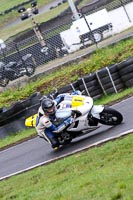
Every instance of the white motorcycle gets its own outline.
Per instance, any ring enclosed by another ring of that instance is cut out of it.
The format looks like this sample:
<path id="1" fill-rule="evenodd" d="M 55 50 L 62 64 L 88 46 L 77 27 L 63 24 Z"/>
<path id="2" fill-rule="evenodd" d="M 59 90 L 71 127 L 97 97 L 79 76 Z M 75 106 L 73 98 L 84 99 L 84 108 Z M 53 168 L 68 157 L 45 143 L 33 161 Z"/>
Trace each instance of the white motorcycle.
<path id="1" fill-rule="evenodd" d="M 87 134 L 91 131 L 95 130 L 95 129 L 99 128 L 100 124 L 102 124 L 110 126 L 114 126 L 119 125 L 123 121 L 123 117 L 121 113 L 114 109 L 106 107 L 102 105 L 94 105 L 93 99 L 90 97 L 82 95 L 76 95 L 66 94 L 63 101 L 59 104 L 58 103 L 56 114 L 56 120 L 55 125 L 59 125 L 65 121 L 68 117 L 72 117 L 72 123 L 65 128 L 64 130 L 59 133 L 55 133 L 59 141 L 59 144 L 62 145 L 70 143 L 74 138 Z M 25 125 L 28 126 L 35 126 L 36 122 L 36 118 L 37 114 L 26 119 Z"/>

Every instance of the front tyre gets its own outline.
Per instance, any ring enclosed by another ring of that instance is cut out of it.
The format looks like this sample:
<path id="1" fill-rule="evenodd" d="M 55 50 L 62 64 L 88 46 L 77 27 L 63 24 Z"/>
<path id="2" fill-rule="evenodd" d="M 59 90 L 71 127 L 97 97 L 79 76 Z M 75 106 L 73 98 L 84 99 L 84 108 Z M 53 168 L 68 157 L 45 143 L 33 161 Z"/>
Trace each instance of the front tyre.
<path id="1" fill-rule="evenodd" d="M 98 121 L 102 124 L 106 125 L 113 126 L 121 124 L 121 123 L 123 120 L 123 116 L 120 114 L 122 113 L 120 113 L 114 109 L 110 108 L 104 108 L 104 109 L 100 114 L 100 119 Z"/>

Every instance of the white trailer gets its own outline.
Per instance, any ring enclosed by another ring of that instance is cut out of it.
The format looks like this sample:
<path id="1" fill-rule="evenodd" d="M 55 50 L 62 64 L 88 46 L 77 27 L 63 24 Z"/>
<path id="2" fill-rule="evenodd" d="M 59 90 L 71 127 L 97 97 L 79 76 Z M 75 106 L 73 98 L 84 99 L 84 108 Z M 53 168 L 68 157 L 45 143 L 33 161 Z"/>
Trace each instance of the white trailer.
<path id="1" fill-rule="evenodd" d="M 102 10 L 87 16 L 83 16 L 83 17 L 73 22 L 70 28 L 70 29 L 67 30 L 60 33 L 60 35 L 65 46 L 68 50 L 68 52 L 76 51 L 78 49 L 82 46 L 93 42 L 99 42 L 103 39 L 104 35 L 104 33 L 110 32 L 111 35 L 112 28 L 112 24 L 108 13 L 106 9 L 102 9 Z"/>

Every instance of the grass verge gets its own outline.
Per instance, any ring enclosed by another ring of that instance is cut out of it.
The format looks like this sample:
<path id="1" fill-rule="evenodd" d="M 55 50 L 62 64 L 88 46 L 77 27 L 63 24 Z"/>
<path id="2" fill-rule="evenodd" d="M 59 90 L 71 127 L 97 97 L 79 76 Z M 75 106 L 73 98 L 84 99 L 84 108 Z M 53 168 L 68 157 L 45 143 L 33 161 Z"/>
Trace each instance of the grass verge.
<path id="1" fill-rule="evenodd" d="M 0 150 L 3 150 L 10 147 L 22 142 L 23 142 L 27 140 L 35 137 L 36 136 L 36 132 L 34 128 L 28 128 L 30 129 L 25 129 L 19 132 L 13 133 L 4 138 L 0 139 Z"/>
<path id="2" fill-rule="evenodd" d="M 132 200 L 133 198 L 132 187 L 133 189 L 133 164 L 132 159 L 133 155 L 132 151 L 133 141 L 133 133 L 127 136 L 115 141 L 111 141 L 99 147 L 96 147 L 83 152 L 78 153 L 55 162 L 45 166 L 39 167 L 33 170 L 10 178 L 6 180 L 0 182 L 0 199 L 3 200 L 9 199 L 24 200 L 45 200 L 43 199 L 52 200 L 89 200 L 87 199 L 96 200 Z"/>
<path id="3" fill-rule="evenodd" d="M 21 100 L 25 99 L 31 95 L 35 92 L 41 92 L 41 93 L 46 95 L 53 91 L 54 91 L 55 88 L 61 88 L 66 85 L 73 82 L 79 80 L 77 79 L 81 77 L 105 67 L 122 61 L 133 55 L 133 40 L 131 39 L 127 39 L 129 40 L 122 41 L 112 46 L 107 47 L 102 49 L 99 49 L 91 55 L 79 61 L 79 60 L 75 63 L 73 63 L 68 66 L 67 65 L 62 67 L 54 72 L 37 79 L 37 80 L 33 82 L 33 81 L 26 85 L 26 86 L 13 89 L 6 89 L 4 92 L 0 93 L 0 107 L 8 107 L 12 104 L 19 100 Z M 44 66 L 41 67 L 45 67 L 45 64 Z"/>

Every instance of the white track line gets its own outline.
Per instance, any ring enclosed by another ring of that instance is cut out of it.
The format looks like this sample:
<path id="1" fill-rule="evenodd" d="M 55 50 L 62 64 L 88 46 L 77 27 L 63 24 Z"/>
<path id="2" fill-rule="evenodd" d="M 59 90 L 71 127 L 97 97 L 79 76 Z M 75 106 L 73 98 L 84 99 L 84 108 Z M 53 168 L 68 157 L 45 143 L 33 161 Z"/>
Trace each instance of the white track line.
<path id="1" fill-rule="evenodd" d="M 73 152 L 57 157 L 54 158 L 47 161 L 43 162 L 40 163 L 25 169 L 8 175 L 0 178 L 0 181 L 11 177 L 12 176 L 20 174 L 28 171 L 38 167 L 44 165 L 51 163 L 57 160 L 59 160 L 63 158 L 74 154 L 88 149 L 99 145 L 107 142 L 121 137 L 127 135 L 131 133 L 133 133 L 133 129 L 131 129 L 129 130 L 124 132 L 119 134 L 119 135 L 111 137 L 105 139 L 100 141 L 88 146 L 75 150 Z"/>

